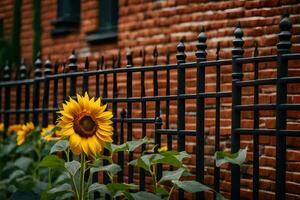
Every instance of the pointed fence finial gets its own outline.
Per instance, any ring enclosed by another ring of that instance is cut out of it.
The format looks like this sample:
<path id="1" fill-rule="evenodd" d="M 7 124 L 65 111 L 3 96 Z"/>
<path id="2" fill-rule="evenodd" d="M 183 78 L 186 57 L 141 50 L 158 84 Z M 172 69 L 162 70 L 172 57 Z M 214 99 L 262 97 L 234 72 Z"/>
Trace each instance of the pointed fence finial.
<path id="1" fill-rule="evenodd" d="M 57 59 L 54 65 L 54 74 L 57 74 L 58 73 L 58 69 L 60 65 L 59 61 Z"/>
<path id="2" fill-rule="evenodd" d="M 36 62 L 35 60 L 34 66 L 35 68 L 34 73 L 35 77 L 40 77 L 42 76 L 42 72 L 41 67 L 42 69 L 41 53 L 39 52 L 38 51 Z"/>
<path id="3" fill-rule="evenodd" d="M 52 64 L 50 58 L 50 54 L 47 59 L 48 60 L 46 60 L 44 65 L 45 65 L 44 73 L 45 77 L 47 75 L 51 75 L 52 70 L 51 72 Z"/>
<path id="4" fill-rule="evenodd" d="M 22 58 L 20 68 L 20 79 L 23 80 L 27 78 L 27 68 L 25 64 L 25 60 L 26 59 Z"/>
<path id="5" fill-rule="evenodd" d="M 171 50 L 167 49 L 166 56 L 166 64 L 169 64 L 170 62 L 170 51 Z"/>
<path id="6" fill-rule="evenodd" d="M 290 40 L 291 40 L 292 35 L 291 31 L 292 25 L 289 19 L 289 15 L 288 13 L 284 13 L 282 16 L 282 20 L 280 22 L 280 26 L 279 24 L 280 29 L 280 33 L 278 35 L 279 41 L 277 44 L 278 53 L 281 54 L 289 53 L 291 48 L 292 44 Z"/>
<path id="7" fill-rule="evenodd" d="M 142 58 L 142 64 L 140 65 L 145 66 L 146 62 L 146 54 L 145 47 L 142 47 L 144 48 L 140 51 L 140 55 Z"/>
<path id="8" fill-rule="evenodd" d="M 186 56 L 185 51 L 185 47 L 184 42 L 185 38 L 183 37 L 180 41 L 178 45 L 177 46 L 177 52 L 176 57 L 177 59 L 177 63 L 185 63 Z"/>
<path id="9" fill-rule="evenodd" d="M 118 53 L 117 66 L 117 68 L 120 68 L 121 66 L 121 52 L 119 49 Z"/>
<path id="10" fill-rule="evenodd" d="M 86 57 L 85 62 L 84 71 L 88 71 L 89 67 L 89 59 L 90 58 Z"/>
<path id="11" fill-rule="evenodd" d="M 243 36 L 243 31 L 242 31 L 240 22 L 238 22 L 237 26 L 234 32 L 235 39 L 233 41 L 233 46 L 234 46 L 232 50 L 232 57 L 234 58 L 238 58 L 242 57 L 244 53 L 244 49 L 243 48 L 244 42 L 242 38 Z"/>
<path id="12" fill-rule="evenodd" d="M 258 42 L 259 41 L 255 40 L 255 44 L 254 55 L 253 53 L 254 57 L 257 57 L 259 53 L 258 52 Z"/>
<path id="13" fill-rule="evenodd" d="M 70 56 L 69 57 L 69 65 L 68 65 L 70 72 L 74 72 L 77 71 L 77 63 L 76 65 L 77 59 L 76 54 L 74 48 Z"/>
<path id="14" fill-rule="evenodd" d="M 207 39 L 204 28 L 203 26 L 202 29 L 197 38 L 198 40 L 196 45 L 197 49 L 197 50 L 195 54 L 197 58 L 198 63 L 200 61 L 205 61 L 206 59 L 207 54 L 206 50 L 207 46 L 206 41 Z"/>
<path id="15" fill-rule="evenodd" d="M 156 45 L 153 51 L 153 65 L 157 65 L 158 53 L 157 47 Z"/>
<path id="16" fill-rule="evenodd" d="M 104 61 L 104 56 L 102 54 L 100 61 L 100 69 L 103 70 L 104 69 L 105 59 Z"/>
<path id="17" fill-rule="evenodd" d="M 132 67 L 133 63 L 133 57 L 132 52 L 133 51 L 129 50 L 126 55 L 127 61 L 127 67 Z"/>
<path id="18" fill-rule="evenodd" d="M 115 67 L 116 59 L 114 55 L 113 54 L 111 58 L 112 62 L 112 67 L 114 70 Z"/>
<path id="19" fill-rule="evenodd" d="M 125 109 L 123 108 L 120 114 L 120 115 L 123 120 L 126 116 L 126 114 L 127 114 Z"/>
<path id="20" fill-rule="evenodd" d="M 4 66 L 3 73 L 3 80 L 6 81 L 10 80 L 11 78 L 11 68 L 8 61 L 6 61 L 6 65 Z"/>

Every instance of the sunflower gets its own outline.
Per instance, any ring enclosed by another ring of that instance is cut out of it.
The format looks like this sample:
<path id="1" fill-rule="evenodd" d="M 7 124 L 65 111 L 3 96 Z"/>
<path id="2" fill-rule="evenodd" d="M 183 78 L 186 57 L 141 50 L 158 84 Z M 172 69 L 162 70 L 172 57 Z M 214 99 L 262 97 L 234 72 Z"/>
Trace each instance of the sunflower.
<path id="1" fill-rule="evenodd" d="M 53 128 L 58 128 L 54 125 L 48 125 L 47 127 L 42 129 L 41 134 L 42 137 L 47 141 L 54 141 L 58 140 L 62 138 L 62 136 L 59 130 Z"/>
<path id="2" fill-rule="evenodd" d="M 24 143 L 27 136 L 30 132 L 34 130 L 34 124 L 31 122 L 29 122 L 27 123 L 23 125 L 22 125 L 21 129 L 17 131 L 17 144 L 20 145 Z"/>
<path id="3" fill-rule="evenodd" d="M 164 146 L 158 149 L 159 154 L 160 153 L 162 152 L 166 152 L 168 150 L 167 146 Z"/>
<path id="4" fill-rule="evenodd" d="M 0 132 L 3 132 L 4 130 L 4 123 L 0 123 Z"/>
<path id="5" fill-rule="evenodd" d="M 14 133 L 19 131 L 20 129 L 21 131 L 22 125 L 23 124 L 13 124 L 15 125 L 10 125 L 8 128 L 7 134 L 8 136 L 13 134 Z"/>
<path id="6" fill-rule="evenodd" d="M 57 126 L 61 128 L 61 133 L 63 137 L 69 137 L 70 147 L 74 154 L 78 155 L 83 152 L 88 155 L 92 154 L 95 155 L 99 153 L 103 150 L 105 143 L 112 142 L 113 129 L 111 120 L 113 116 L 111 111 L 106 111 L 107 105 L 101 105 L 101 100 L 99 97 L 96 101 L 93 97 L 91 100 L 86 92 L 84 96 L 77 95 L 77 101 L 72 98 L 63 105 L 63 109 L 59 111 L 62 117 L 59 117 Z"/>

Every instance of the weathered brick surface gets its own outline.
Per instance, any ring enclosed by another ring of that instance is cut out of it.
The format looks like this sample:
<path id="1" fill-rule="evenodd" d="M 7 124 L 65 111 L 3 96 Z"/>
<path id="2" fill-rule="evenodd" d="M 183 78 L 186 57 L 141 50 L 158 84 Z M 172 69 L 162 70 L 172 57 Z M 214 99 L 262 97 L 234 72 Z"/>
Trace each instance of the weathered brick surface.
<path id="1" fill-rule="evenodd" d="M 176 47 L 181 37 L 185 38 L 187 61 L 195 61 L 196 39 L 201 27 L 205 27 L 207 38 L 208 51 L 207 60 L 215 59 L 215 54 L 218 41 L 221 45 L 220 58 L 230 58 L 231 54 L 234 26 L 240 21 L 244 34 L 245 57 L 253 55 L 255 40 L 259 45 L 259 55 L 265 55 L 276 54 L 277 35 L 282 12 L 289 12 L 291 22 L 293 23 L 292 52 L 300 52 L 300 3 L 296 0 L 211 1 L 203 0 L 166 0 L 155 2 L 148 0 L 119 0 L 118 40 L 115 42 L 93 45 L 86 43 L 86 33 L 97 30 L 98 20 L 98 0 L 81 1 L 81 16 L 80 27 L 77 32 L 65 36 L 51 37 L 52 27 L 50 23 L 56 16 L 56 0 L 42 1 L 41 20 L 42 24 L 42 58 L 51 55 L 52 60 L 66 61 L 72 49 L 76 49 L 79 57 L 79 70 L 83 69 L 84 57 L 88 55 L 91 61 L 90 68 L 95 69 L 97 59 L 104 55 L 106 62 L 106 67 L 111 67 L 111 55 L 117 55 L 120 49 L 122 57 L 122 66 L 126 65 L 125 52 L 130 48 L 134 56 L 134 65 L 139 65 L 143 62 L 140 56 L 140 50 L 144 48 L 146 52 L 146 65 L 152 65 L 152 52 L 156 44 L 159 54 L 158 63 L 165 63 L 165 53 L 170 51 L 170 63 L 176 63 Z M 275 137 L 260 136 L 260 199 L 274 199 L 275 183 L 275 171 L 276 141 Z M 299 199 L 300 175 L 300 159 L 299 146 L 300 138 L 287 137 L 287 199 Z M 214 152 L 215 118 L 214 99 L 206 99 L 205 139 L 205 162 L 206 170 L 205 183 L 213 185 L 213 165 L 212 156 Z M 21 35 L 22 55 L 31 66 L 32 50 L 32 0 L 23 0 Z M 244 135 L 241 139 L 241 147 L 249 146 L 249 152 L 246 165 L 242 167 L 241 194 L 242 199 L 251 199 L 253 147 L 252 137 Z M 230 150 L 231 118 L 231 98 L 222 98 L 221 103 L 221 149 Z M 5 36 L 8 40 L 11 36 L 13 0 L 0 0 L 0 17 L 4 19 Z M 196 114 L 195 100 L 187 100 L 186 105 L 186 129 L 195 130 Z M 276 103 L 276 86 L 260 86 L 260 103 Z M 230 196 L 230 166 L 226 165 L 221 167 L 221 182 L 220 186 L 223 194 L 228 197 Z M 260 128 L 275 128 L 275 111 L 260 111 Z M 276 77 L 276 62 L 259 63 L 260 72 L 258 77 L 263 78 Z M 231 66 L 222 66 L 221 71 L 221 91 L 231 91 Z M 300 103 L 300 93 L 299 84 L 290 84 L 288 88 L 288 103 Z M 215 92 L 215 68 L 206 68 L 206 84 L 205 91 L 210 92 Z M 186 93 L 195 93 L 196 78 L 194 69 L 186 71 Z M 288 128 L 294 130 L 300 130 L 299 111 L 288 111 Z M 126 97 L 126 74 L 118 74 L 118 93 L 120 97 Z M 177 108 L 176 101 L 170 101 L 170 128 L 176 128 L 176 116 Z M 253 127 L 253 112 L 242 112 L 242 127 Z M 244 88 L 242 100 L 243 104 L 253 104 L 253 88 Z M 147 95 L 153 95 L 152 73 L 146 73 L 144 81 Z M 289 76 L 300 76 L 300 68 L 299 61 L 290 61 Z M 166 84 L 165 76 L 167 72 L 159 72 L 159 95 L 164 95 Z M 171 86 L 170 93 L 173 95 L 177 94 L 177 71 L 171 71 Z M 140 74 L 136 73 L 134 77 L 133 85 L 134 87 L 133 96 L 140 96 Z M 243 67 L 245 81 L 253 79 L 253 64 L 248 64 Z M 195 137 L 187 137 L 186 151 L 192 154 L 195 153 Z M 147 117 L 154 117 L 154 103 L 150 102 L 147 105 Z M 141 104 L 134 104 L 133 117 L 141 117 Z M 133 137 L 141 138 L 141 125 L 134 125 Z M 108 95 L 112 98 L 112 77 L 108 76 Z M 153 125 L 147 125 L 147 136 L 154 137 Z M 89 83 L 92 95 L 95 91 L 95 79 L 91 78 Z M 165 122 L 165 103 L 161 102 L 162 118 Z M 188 162 L 194 173 L 195 156 Z M 118 112 L 127 105 L 120 102 Z M 78 78 L 78 90 L 81 90 L 81 78 Z M 60 88 L 59 93 L 59 102 L 62 101 L 62 92 Z M 173 148 L 177 148 L 175 137 Z M 206 197 L 212 197 L 211 193 L 206 193 Z M 166 137 L 162 136 L 162 141 L 166 142 Z M 193 194 L 186 197 L 192 199 Z M 61 67 L 58 73 L 62 73 Z M 138 177 L 134 180 L 138 183 Z M 139 171 L 135 171 L 137 176 Z"/>

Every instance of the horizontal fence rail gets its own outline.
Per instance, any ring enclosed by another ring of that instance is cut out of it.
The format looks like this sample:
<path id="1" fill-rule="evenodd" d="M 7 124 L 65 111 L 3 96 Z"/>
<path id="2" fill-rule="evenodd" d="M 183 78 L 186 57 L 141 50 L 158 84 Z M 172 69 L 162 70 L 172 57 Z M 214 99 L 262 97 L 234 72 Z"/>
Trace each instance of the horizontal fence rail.
<path id="1" fill-rule="evenodd" d="M 197 61 L 191 62 L 186 62 L 186 57 L 184 39 L 177 45 L 176 64 L 170 64 L 170 54 L 166 53 L 165 64 L 158 64 L 158 49 L 154 48 L 152 66 L 146 66 L 146 51 L 142 50 L 140 54 L 142 60 L 140 66 L 134 66 L 134 58 L 131 51 L 126 54 L 127 66 L 121 68 L 121 54 L 112 57 L 112 67 L 108 69 L 103 57 L 97 62 L 96 69 L 90 70 L 92 62 L 86 58 L 83 71 L 78 71 L 77 58 L 75 51 L 70 55 L 68 64 L 58 62 L 53 64 L 49 58 L 43 63 L 39 54 L 34 64 L 33 78 L 29 76 L 28 68 L 23 60 L 18 70 L 17 79 L 12 79 L 11 67 L 8 62 L 2 73 L 2 79 L 0 83 L 0 116 L 6 127 L 14 123 L 33 121 L 35 125 L 46 126 L 51 123 L 55 123 L 61 103 L 69 97 L 76 98 L 77 93 L 82 94 L 86 92 L 97 97 L 101 96 L 103 101 L 109 105 L 114 115 L 113 121 L 114 131 L 113 142 L 118 144 L 135 139 L 138 126 L 138 134 L 140 138 L 147 136 L 151 132 L 156 144 L 160 146 L 165 145 L 171 150 L 176 148 L 180 151 L 186 151 L 189 137 L 195 138 L 195 180 L 205 183 L 206 169 L 205 162 L 206 124 L 206 100 L 214 99 L 214 106 L 210 109 L 214 110 L 214 152 L 223 149 L 221 143 L 223 130 L 221 128 L 222 118 L 222 109 L 227 106 L 231 110 L 230 145 L 232 152 L 237 152 L 241 146 L 241 137 L 247 135 L 253 137 L 252 149 L 253 155 L 252 199 L 259 199 L 260 187 L 259 170 L 260 166 L 259 143 L 260 136 L 276 136 L 276 199 L 280 200 L 285 199 L 286 167 L 286 136 L 300 136 L 300 130 L 288 130 L 287 125 L 287 110 L 300 110 L 300 102 L 292 104 L 288 102 L 288 85 L 300 83 L 300 76 L 289 76 L 288 72 L 289 62 L 300 59 L 300 53 L 291 53 L 291 24 L 286 13 L 280 23 L 279 41 L 277 45 L 278 55 L 260 56 L 258 44 L 254 48 L 253 56 L 244 58 L 244 48 L 243 31 L 239 23 L 234 32 L 232 59 L 220 59 L 220 45 L 218 44 L 215 60 L 206 61 L 207 49 L 205 32 L 203 28 L 197 39 L 195 56 Z M 126 162 L 134 159 L 135 155 L 131 152 L 127 159 L 123 153 L 119 153 L 117 158 L 119 164 L 123 170 L 118 173 L 118 181 L 134 182 L 136 172 L 132 166 L 127 166 Z M 240 199 L 241 182 L 241 167 L 237 165 L 231 165 L 231 199 L 236 200 Z M 260 127 L 260 111 L 275 110 L 276 126 L 272 129 Z M 276 88 L 276 101 L 272 103 L 260 103 L 260 90 L 261 86 L 272 86 Z M 260 78 L 260 63 L 277 62 L 276 77 Z M 231 91 L 222 90 L 222 76 L 227 73 L 222 70 L 228 66 L 232 67 Z M 187 120 L 189 109 L 186 104 L 192 100 L 195 106 L 195 130 L 189 130 Z M 213 178 L 212 185 L 216 191 L 221 191 L 221 173 L 220 168 L 214 166 L 211 174 Z M 188 70 L 195 70 L 195 93 L 188 92 L 187 75 Z M 205 91 L 209 83 L 206 79 L 209 68 L 213 68 L 215 92 Z M 249 104 L 243 104 L 243 88 L 253 88 L 253 102 Z M 242 113 L 250 110 L 253 114 L 252 128 L 244 127 Z M 147 174 L 141 169 L 138 174 L 140 189 L 145 191 Z M 253 76 L 251 80 L 244 78 L 244 69 L 249 63 L 253 68 Z M 196 199 L 203 199 L 207 197 L 204 192 L 196 193 Z M 181 189 L 178 194 L 178 199 L 185 199 L 186 195 Z M 162 166 L 158 166 L 158 179 L 162 174 Z M 163 73 L 163 88 L 160 81 L 159 74 Z M 109 183 L 108 176 L 103 176 L 104 183 Z M 230 100 L 230 105 L 224 105 L 224 99 Z M 125 89 L 120 93 L 121 82 Z M 176 121 L 172 121 L 171 117 L 175 115 Z M 97 174 L 92 181 L 98 181 Z M 152 88 L 148 88 L 150 79 Z M 153 109 L 147 107 L 153 104 Z M 176 77 L 175 86 L 173 78 Z M 142 151 L 146 148 L 143 144 Z M 138 80 L 139 84 L 133 84 Z"/>

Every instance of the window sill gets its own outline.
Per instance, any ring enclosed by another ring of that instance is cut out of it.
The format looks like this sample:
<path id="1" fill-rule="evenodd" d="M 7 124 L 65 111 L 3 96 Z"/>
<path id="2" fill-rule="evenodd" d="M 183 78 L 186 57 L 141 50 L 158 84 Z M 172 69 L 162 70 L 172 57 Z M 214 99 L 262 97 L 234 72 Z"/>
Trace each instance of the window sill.
<path id="1" fill-rule="evenodd" d="M 51 32 L 51 34 L 53 37 L 57 36 L 64 35 L 72 33 L 77 32 L 79 27 L 79 21 L 67 19 L 65 18 L 59 18 L 54 20 L 50 23 L 54 26 L 54 28 Z"/>
<path id="2" fill-rule="evenodd" d="M 87 42 L 92 44 L 103 43 L 109 42 L 113 42 L 117 40 L 117 32 L 115 31 L 112 31 L 108 32 L 95 32 L 87 34 L 86 39 Z"/>

